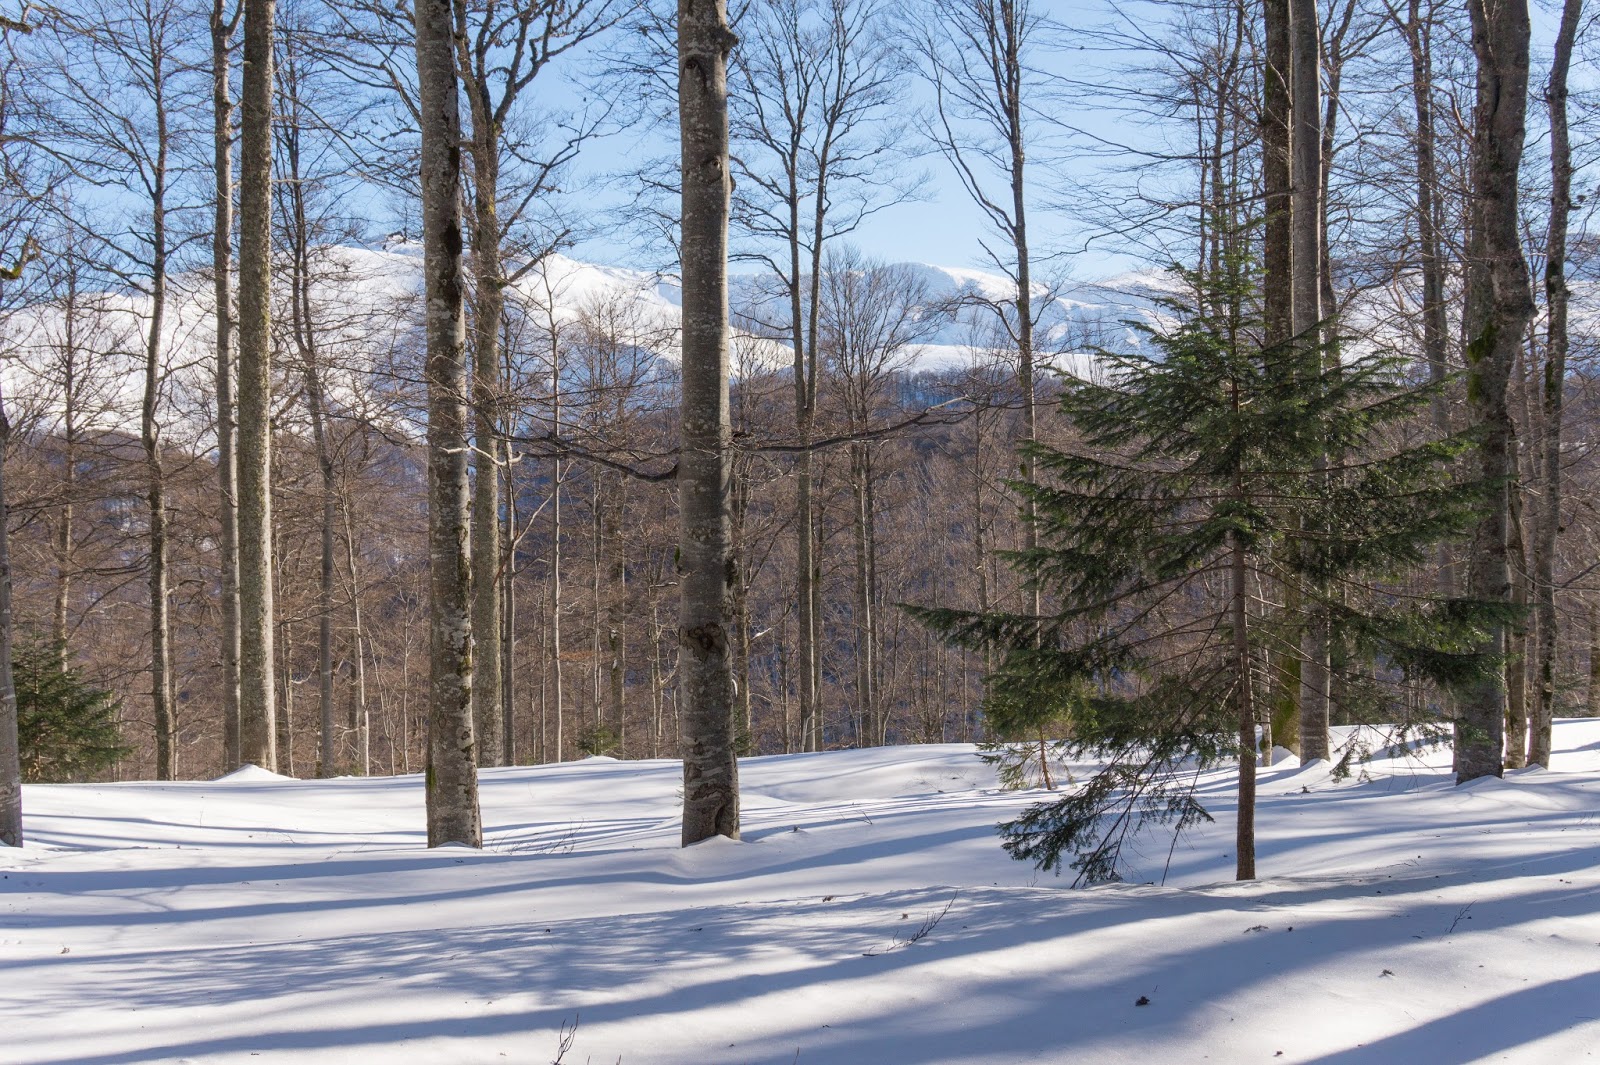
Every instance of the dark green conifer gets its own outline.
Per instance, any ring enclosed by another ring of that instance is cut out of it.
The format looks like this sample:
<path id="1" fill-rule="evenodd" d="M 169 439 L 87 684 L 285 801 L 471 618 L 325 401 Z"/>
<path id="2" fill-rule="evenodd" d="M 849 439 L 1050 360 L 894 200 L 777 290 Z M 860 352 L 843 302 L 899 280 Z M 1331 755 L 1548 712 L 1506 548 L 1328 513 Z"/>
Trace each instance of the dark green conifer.
<path id="1" fill-rule="evenodd" d="M 117 716 L 121 702 L 112 692 L 94 687 L 61 660 L 60 654 L 53 648 L 36 643 L 21 643 L 13 649 L 13 666 L 18 707 L 18 728 L 22 778 L 27 783 L 50 783 L 86 780 L 109 769 L 127 750 L 121 742 Z"/>
<path id="2" fill-rule="evenodd" d="M 1063 754 L 1095 757 L 1106 766 L 1082 785 L 1000 827 L 1011 855 L 1058 871 L 1065 859 L 1084 882 L 1119 879 L 1123 844 L 1142 822 L 1169 823 L 1176 831 L 1210 817 L 1193 795 L 1198 772 L 1223 760 L 1240 763 L 1237 876 L 1254 878 L 1255 727 L 1270 712 L 1268 662 L 1297 652 L 1283 634 L 1297 628 L 1284 610 L 1323 611 L 1346 653 L 1394 674 L 1454 687 L 1495 667 L 1476 651 L 1495 607 L 1410 593 L 1404 580 L 1427 562 L 1431 546 L 1470 527 L 1485 492 L 1451 477 L 1451 461 L 1471 444 L 1465 438 L 1426 438 L 1419 418 L 1429 394 L 1408 380 L 1403 362 L 1381 351 L 1329 360 L 1301 343 L 1265 345 L 1251 309 L 1256 282 L 1244 261 L 1233 261 L 1206 278 L 1184 273 L 1192 296 L 1158 306 L 1158 326 L 1130 322 L 1142 340 L 1132 352 L 1100 352 L 1093 380 L 1064 377 L 1060 406 L 1070 445 L 1030 447 L 1040 473 L 1037 485 L 1015 484 L 1037 510 L 1038 547 L 1007 560 L 1055 606 L 1041 615 L 916 608 L 914 613 L 955 644 L 999 652 L 1000 663 L 988 680 L 986 703 L 1014 731 L 1057 719 L 1070 693 L 1073 719 Z"/>

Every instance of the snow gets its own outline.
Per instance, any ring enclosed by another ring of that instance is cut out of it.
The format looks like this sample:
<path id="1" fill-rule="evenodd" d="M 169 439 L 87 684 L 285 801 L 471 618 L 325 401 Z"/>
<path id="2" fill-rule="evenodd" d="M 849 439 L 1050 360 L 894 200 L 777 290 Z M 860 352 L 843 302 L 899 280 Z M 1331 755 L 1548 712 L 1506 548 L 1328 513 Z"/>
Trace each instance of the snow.
<path id="1" fill-rule="evenodd" d="M 424 849 L 420 777 L 292 781 L 253 768 L 213 781 L 26 787 L 29 846 L 0 853 L 0 1059 L 11 1065 L 106 1065 L 136 1062 L 550 1062 L 575 1024 L 565 1063 L 812 1065 L 1251 1062 L 1365 1063 L 1588 1060 L 1600 1035 L 1600 720 L 1561 720 L 1553 767 L 1453 788 L 1447 750 L 1414 750 L 1362 735 L 1374 755 L 1349 780 L 1289 759 L 1261 771 L 1259 882 L 1232 883 L 1232 771 L 1203 773 L 1197 787 L 1218 821 L 1179 841 L 1146 833 L 1129 883 L 1082 890 L 1006 858 L 992 828 L 1040 795 L 1002 792 L 969 746 L 940 745 L 746 759 L 742 764 L 745 839 L 677 848 L 678 763 L 602 760 L 484 771 L 485 850 Z"/>

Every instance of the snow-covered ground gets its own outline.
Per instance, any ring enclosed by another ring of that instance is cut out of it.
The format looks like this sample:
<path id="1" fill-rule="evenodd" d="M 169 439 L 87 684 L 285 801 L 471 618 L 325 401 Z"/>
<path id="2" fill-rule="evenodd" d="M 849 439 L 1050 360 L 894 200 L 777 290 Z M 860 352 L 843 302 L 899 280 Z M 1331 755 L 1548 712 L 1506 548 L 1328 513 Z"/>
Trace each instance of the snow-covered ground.
<path id="1" fill-rule="evenodd" d="M 1143 883 L 1080 890 L 1004 855 L 992 827 L 1039 796 L 1001 792 L 967 746 L 930 746 L 749 759 L 743 763 L 745 840 L 676 848 L 677 763 L 604 761 L 484 772 L 485 850 L 424 850 L 420 778 L 291 781 L 249 769 L 221 782 L 28 787 L 29 845 L 0 853 L 0 1062 L 93 1065 L 147 1061 L 460 1063 L 553 1061 L 566 1028 L 566 1065 L 1004 1063 L 1314 1062 L 1319 1063 L 1580 1062 L 1600 1050 L 1600 720 L 1559 723 L 1555 767 L 1452 788 L 1446 752 L 1367 762 L 1365 778 L 1333 782 L 1324 768 L 1280 765 L 1262 775 L 1259 883 L 1232 884 L 1232 773 L 1207 774 L 1200 787 L 1218 820 L 1178 842 L 1145 836 Z"/>

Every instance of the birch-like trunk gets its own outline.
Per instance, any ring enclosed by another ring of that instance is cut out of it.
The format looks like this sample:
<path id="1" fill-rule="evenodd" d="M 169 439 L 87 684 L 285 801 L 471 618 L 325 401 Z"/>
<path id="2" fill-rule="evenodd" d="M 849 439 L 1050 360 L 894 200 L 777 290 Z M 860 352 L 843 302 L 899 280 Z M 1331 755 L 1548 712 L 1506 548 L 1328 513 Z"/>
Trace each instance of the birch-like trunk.
<path id="1" fill-rule="evenodd" d="M 155 736 L 157 780 L 174 779 L 175 761 L 171 679 L 166 490 L 157 412 L 161 390 L 168 252 L 166 203 L 169 132 L 162 85 L 157 90 L 157 150 L 152 185 L 152 251 L 150 285 L 151 313 L 145 338 L 144 390 L 141 411 L 141 443 L 144 454 L 149 521 L 147 575 L 149 610 L 151 701 Z"/>
<path id="2" fill-rule="evenodd" d="M 271 482 L 271 348 L 270 313 L 272 113 L 274 84 L 274 0 L 244 0 L 244 44 L 241 100 L 239 282 L 238 473 L 240 674 L 240 760 L 276 770 L 276 737 Z"/>
<path id="3" fill-rule="evenodd" d="M 562 570 L 562 487 L 563 465 L 558 457 L 552 462 L 553 470 L 551 509 L 551 535 L 549 588 L 550 610 L 550 627 L 547 673 L 551 689 L 550 698 L 554 716 L 554 755 L 546 760 L 558 762 L 564 758 L 564 703 L 563 628 L 561 615 L 563 603 Z M 556 410 L 555 423 L 559 433 L 559 384 L 553 404 Z"/>
<path id="4" fill-rule="evenodd" d="M 1529 16 L 1526 0 L 1498 0 L 1494 3 L 1469 5 L 1477 76 L 1472 142 L 1466 303 L 1463 316 L 1471 409 L 1479 431 L 1479 474 L 1496 487 L 1475 534 L 1467 591 L 1476 599 L 1509 604 L 1512 600 L 1508 547 L 1510 539 L 1510 493 L 1516 489 L 1515 435 L 1507 396 L 1511 372 L 1534 308 L 1519 233 L 1518 182 L 1524 144 L 1529 62 Z M 1455 730 L 1457 781 L 1503 774 L 1507 694 L 1503 675 L 1490 675 L 1461 692 Z M 1496 626 L 1479 650 L 1502 655 L 1507 645 L 1505 626 Z"/>
<path id="5" fill-rule="evenodd" d="M 414 6 L 418 82 L 427 342 L 430 602 L 430 692 L 426 794 L 429 847 L 452 843 L 482 847 L 474 742 L 472 692 L 472 654 L 466 351 L 464 300 L 460 122 L 451 0 L 417 0 Z"/>
<path id="6" fill-rule="evenodd" d="M 214 183 L 213 258 L 216 343 L 214 374 L 219 499 L 220 653 L 222 672 L 222 703 L 225 768 L 232 770 L 240 765 L 240 708 L 239 697 L 240 641 L 238 563 L 238 505 L 234 395 L 235 371 L 231 281 L 233 208 L 232 137 L 233 104 L 230 87 L 232 37 L 239 14 L 227 19 L 224 0 L 214 0 L 211 16 Z"/>
<path id="7" fill-rule="evenodd" d="M 516 548 L 513 531 L 516 527 L 516 496 L 510 442 L 502 440 L 501 445 L 501 463 L 505 479 L 504 491 L 505 501 L 500 539 L 502 552 L 500 582 L 502 606 L 501 619 L 501 709 L 502 765 L 517 765 L 518 753 L 515 714 L 516 687 L 514 670 L 516 647 Z"/>
<path id="8" fill-rule="evenodd" d="M 679 103 L 682 193 L 682 371 L 681 456 L 678 479 L 681 514 L 680 556 L 679 699 L 683 716 L 684 806 L 682 841 L 685 846 L 718 834 L 737 839 L 740 833 L 737 764 L 734 748 L 733 691 L 728 623 L 733 575 L 728 506 L 731 436 L 729 385 L 727 254 L 730 187 L 726 63 L 736 38 L 729 27 L 725 0 L 678 0 Z"/>

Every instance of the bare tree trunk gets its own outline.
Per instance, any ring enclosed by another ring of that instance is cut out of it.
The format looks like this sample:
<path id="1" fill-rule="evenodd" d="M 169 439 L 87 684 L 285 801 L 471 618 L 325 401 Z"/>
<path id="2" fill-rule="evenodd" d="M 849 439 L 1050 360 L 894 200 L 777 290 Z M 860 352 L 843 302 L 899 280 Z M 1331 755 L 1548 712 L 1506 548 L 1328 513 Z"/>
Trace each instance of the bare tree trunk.
<path id="1" fill-rule="evenodd" d="M 625 678 L 626 670 L 625 603 L 627 572 L 621 522 L 622 500 L 614 497 L 605 507 L 602 528 L 605 535 L 607 560 L 606 648 L 610 714 L 617 730 L 619 749 L 626 733 Z M 608 483 L 610 493 L 621 493 L 621 486 L 612 478 Z"/>
<path id="2" fill-rule="evenodd" d="M 651 660 L 650 671 L 652 726 L 651 755 L 656 758 L 661 757 L 664 726 L 664 692 L 665 680 L 663 674 L 661 649 L 662 635 L 659 612 L 659 602 L 652 593 L 650 638 L 651 642 Z"/>
<path id="3" fill-rule="evenodd" d="M 551 702 L 554 712 L 554 757 L 548 760 L 560 762 L 564 757 L 564 668 L 562 660 L 563 638 L 561 614 L 563 602 L 562 575 L 562 463 L 558 457 L 553 462 L 553 472 L 551 509 L 552 517 L 550 578 L 550 633 L 548 663 L 548 675 L 551 686 Z M 559 369 L 552 372 L 556 382 L 553 404 L 557 413 L 553 416 L 559 433 Z"/>
<path id="4" fill-rule="evenodd" d="M 1264 64 L 1262 75 L 1262 180 L 1265 212 L 1262 242 L 1264 343 L 1269 349 L 1288 344 L 1294 334 L 1294 234 L 1293 155 L 1292 151 L 1293 109 L 1291 104 L 1294 54 L 1291 32 L 1291 0 L 1263 0 Z M 1302 674 L 1299 654 L 1289 653 L 1282 656 L 1279 700 L 1268 722 L 1273 737 L 1298 753 Z M 1292 585 L 1286 590 L 1285 616 L 1297 617 L 1301 603 L 1300 588 Z M 1216 185 L 1220 186 L 1221 158 L 1216 159 Z"/>
<path id="5" fill-rule="evenodd" d="M 1319 375 L 1323 356 L 1319 327 L 1323 314 L 1321 304 L 1321 200 L 1322 180 L 1321 37 L 1316 0 L 1290 0 L 1290 33 L 1292 53 L 1291 136 L 1292 174 L 1291 261 L 1292 329 L 1306 373 Z M 1322 589 L 1314 589 L 1301 638 L 1301 678 L 1299 720 L 1300 757 L 1305 760 L 1325 760 L 1329 757 L 1330 635 L 1327 609 L 1318 597 Z"/>
<path id="6" fill-rule="evenodd" d="M 606 725 L 606 699 L 603 693 L 602 674 L 605 668 L 602 660 L 603 628 L 602 620 L 604 535 L 601 513 L 602 505 L 599 477 L 592 477 L 591 482 L 590 514 L 591 518 L 591 557 L 590 594 L 591 604 L 590 687 L 595 716 L 596 736 Z"/>
<path id="7" fill-rule="evenodd" d="M 1568 121 L 1568 72 L 1582 14 L 1582 0 L 1565 0 L 1546 92 L 1550 123 L 1551 192 L 1546 271 L 1547 347 L 1543 378 L 1543 445 L 1540 475 L 1541 500 L 1535 534 L 1533 579 L 1538 639 L 1535 667 L 1535 693 L 1528 762 L 1549 767 L 1555 704 L 1555 668 L 1559 634 L 1555 600 L 1555 562 L 1562 509 L 1561 458 L 1570 290 L 1565 280 L 1573 169 Z"/>
<path id="8" fill-rule="evenodd" d="M 1588 630 L 1589 673 L 1586 699 L 1587 712 L 1589 716 L 1600 716 L 1600 607 L 1590 606 L 1588 612 Z"/>
<path id="9" fill-rule="evenodd" d="M 5 491 L 4 456 L 9 449 L 11 426 L 4 409 L 4 396 L 0 394 L 0 845 L 22 847 L 24 839 L 17 701 L 12 666 L 14 639 L 11 571 L 9 557 L 9 513 Z"/>
<path id="10" fill-rule="evenodd" d="M 1529 733 L 1529 649 L 1537 646 L 1537 637 L 1524 622 L 1510 626 L 1506 633 L 1507 653 L 1504 668 L 1507 697 L 1504 768 L 1517 769 L 1526 767 Z M 1521 491 L 1514 491 L 1509 495 L 1510 507 L 1507 548 L 1513 602 L 1525 610 L 1528 602 L 1527 557 Z"/>
<path id="11" fill-rule="evenodd" d="M 270 322 L 272 111 L 274 82 L 274 0 L 244 0 L 244 46 L 241 106 L 239 284 L 238 473 L 240 657 L 240 758 L 275 770 L 275 681 L 271 482 L 271 347 Z"/>
<path id="12" fill-rule="evenodd" d="M 857 698 L 867 730 L 860 742 L 864 745 L 883 745 L 886 741 L 886 728 L 880 709 L 876 682 L 878 666 L 875 655 L 878 636 L 875 614 L 875 591 L 873 527 L 870 454 L 865 444 L 852 444 L 851 463 L 853 506 L 852 522 L 855 544 L 855 606 L 856 620 Z"/>
<path id="13" fill-rule="evenodd" d="M 801 449 L 796 461 L 796 594 L 798 609 L 796 677 L 799 715 L 800 751 L 816 751 L 818 685 L 816 681 L 818 657 L 817 578 L 814 544 L 815 518 L 813 504 L 814 475 L 813 460 L 809 447 L 813 430 L 815 395 L 815 345 L 807 345 L 802 326 L 802 310 L 799 286 L 800 246 L 798 235 L 798 196 L 791 199 L 795 237 L 791 242 L 793 345 L 797 442 Z"/>
<path id="14" fill-rule="evenodd" d="M 1510 604 L 1512 595 L 1508 553 L 1511 492 L 1515 490 L 1515 435 L 1508 402 L 1508 382 L 1533 309 L 1527 266 L 1520 243 L 1517 187 L 1525 135 L 1525 116 L 1529 68 L 1529 18 L 1526 0 L 1498 0 L 1489 4 L 1471 3 L 1472 43 L 1477 62 L 1477 91 L 1473 127 L 1467 293 L 1463 321 L 1469 377 L 1468 394 L 1481 435 L 1478 450 L 1482 478 L 1497 486 L 1474 537 L 1468 593 L 1477 599 Z M 1507 696 L 1503 676 L 1488 676 L 1461 693 L 1455 731 L 1458 783 L 1503 772 Z M 1507 649 L 1505 626 L 1496 626 L 1480 650 L 1500 655 Z"/>
<path id="15" fill-rule="evenodd" d="M 75 534 L 74 528 L 78 455 L 78 342 L 77 329 L 79 314 L 78 273 L 75 266 L 69 266 L 66 280 L 68 288 L 62 307 L 64 354 L 62 401 L 62 502 L 57 515 L 55 533 L 56 590 L 53 605 L 51 635 L 52 647 L 63 669 L 68 663 L 68 631 Z"/>
<path id="16" fill-rule="evenodd" d="M 167 285 L 167 169 L 169 137 L 166 108 L 157 103 L 158 143 L 152 197 L 151 315 L 146 333 L 144 393 L 141 411 L 141 441 L 145 459 L 150 526 L 148 568 L 151 698 L 155 737 L 157 780 L 174 780 L 175 762 L 172 698 L 168 585 L 168 546 L 165 486 L 157 412 L 162 378 L 163 334 Z"/>
<path id="17" fill-rule="evenodd" d="M 682 453 L 679 476 L 681 518 L 680 563 L 681 569 L 679 695 L 683 714 L 684 808 L 682 841 L 685 846 L 719 834 L 737 839 L 740 833 L 737 764 L 734 748 L 732 677 L 727 626 L 732 579 L 728 503 L 731 438 L 729 388 L 727 245 L 730 189 L 726 62 L 736 39 L 728 24 L 725 0 L 678 0 L 679 103 L 682 191 Z"/>
<path id="18" fill-rule="evenodd" d="M 516 766 L 518 755 L 515 724 L 515 703 L 516 597 L 515 591 L 516 557 L 512 531 L 516 526 L 516 495 L 510 441 L 502 440 L 502 464 L 505 480 L 505 511 L 501 533 L 502 555 L 500 581 L 502 600 L 501 676 L 502 750 L 502 764 Z"/>
<path id="19" fill-rule="evenodd" d="M 335 776 L 339 761 L 335 728 L 334 639 L 335 526 L 337 522 L 337 484 L 317 329 L 311 304 L 311 248 L 300 152 L 300 102 L 295 96 L 298 57 L 286 51 L 283 74 L 290 99 L 279 137 L 279 150 L 287 180 L 283 198 L 287 201 L 291 333 L 300 359 L 320 481 L 321 498 L 319 576 L 317 597 L 318 643 L 319 734 L 317 776 L 325 778 Z"/>
<path id="20" fill-rule="evenodd" d="M 472 502 L 473 631 L 477 654 L 474 666 L 474 719 L 479 765 L 490 766 L 505 765 L 501 707 L 502 684 L 500 568 L 502 563 L 498 460 L 500 363 L 498 343 L 504 306 L 504 284 L 500 247 L 501 235 L 496 206 L 499 157 L 495 124 L 474 109 L 473 253 L 476 285 L 476 310 L 473 347 L 474 476 Z"/>
<path id="21" fill-rule="evenodd" d="M 450 0 L 417 0 L 414 6 L 421 142 L 421 172 L 425 260 L 428 406 L 430 610 L 430 703 L 426 788 L 429 847 L 452 843 L 481 848 L 482 836 L 474 746 L 472 687 L 472 643 L 466 359 L 461 208 L 461 134 Z"/>
<path id="22" fill-rule="evenodd" d="M 211 17 L 214 183 L 216 201 L 213 222 L 213 258 L 216 341 L 215 371 L 217 456 L 219 488 L 219 550 L 224 763 L 229 771 L 240 766 L 240 649 L 237 467 L 235 452 L 234 366 L 231 267 L 233 215 L 232 132 L 233 103 L 230 88 L 232 38 L 241 8 L 230 18 L 226 17 L 225 0 L 214 0 Z"/>
<path id="23" fill-rule="evenodd" d="M 1238 809 L 1236 827 L 1236 880 L 1251 880 L 1255 878 L 1255 833 L 1254 828 L 1256 785 L 1255 745 L 1256 741 L 1256 714 L 1254 704 L 1248 626 L 1248 593 L 1246 559 L 1243 544 L 1235 537 L 1231 552 L 1231 602 L 1230 613 L 1235 661 L 1237 715 L 1239 734 L 1239 762 Z"/>
<path id="24" fill-rule="evenodd" d="M 355 742 L 355 752 L 363 775 L 371 775 L 371 729 L 367 690 L 365 629 L 361 605 L 362 599 L 353 534 L 350 522 L 350 505 L 347 499 L 343 508 L 343 536 L 347 570 L 349 575 L 354 678 L 347 728 Z"/>
<path id="25" fill-rule="evenodd" d="M 295 648 L 295 627 L 285 619 L 275 641 L 275 652 L 279 657 L 280 667 L 275 672 L 282 688 L 275 702 L 276 712 L 276 763 L 280 771 L 289 776 L 295 776 L 294 739 L 295 684 L 292 670 Z"/>
<path id="26" fill-rule="evenodd" d="M 315 354 L 307 349 L 307 395 L 312 414 L 313 435 L 321 479 L 320 559 L 318 593 L 318 660 L 320 741 L 319 776 L 328 777 L 335 775 L 338 761 L 334 719 L 335 704 L 333 639 L 335 566 L 334 562 L 337 489 L 327 425 L 321 377 L 314 365 Z"/>
<path id="27" fill-rule="evenodd" d="M 1416 216 L 1422 291 L 1423 352 L 1434 394 L 1430 402 L 1430 418 L 1437 433 L 1450 431 L 1449 401 L 1442 388 L 1449 372 L 1447 350 L 1450 329 L 1445 298 L 1445 257 L 1441 234 L 1444 227 L 1441 184 L 1436 157 L 1437 139 L 1433 97 L 1432 10 L 1423 13 L 1422 0 L 1408 0 L 1407 20 L 1400 26 L 1410 53 L 1416 130 L 1413 140 L 1416 187 Z M 1437 553 L 1439 594 L 1447 596 L 1454 594 L 1456 585 L 1451 547 L 1441 543 Z"/>

